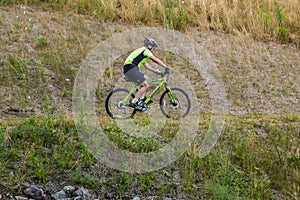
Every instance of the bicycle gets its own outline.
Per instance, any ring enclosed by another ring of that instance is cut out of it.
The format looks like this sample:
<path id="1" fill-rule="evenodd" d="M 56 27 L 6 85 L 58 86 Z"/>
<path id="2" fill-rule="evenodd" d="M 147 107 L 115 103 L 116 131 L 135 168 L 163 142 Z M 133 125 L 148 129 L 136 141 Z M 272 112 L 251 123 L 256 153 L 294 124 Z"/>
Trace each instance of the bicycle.
<path id="1" fill-rule="evenodd" d="M 188 114 L 190 110 L 191 104 L 190 98 L 184 90 L 180 88 L 170 88 L 167 83 L 168 79 L 169 71 L 167 70 L 164 72 L 158 74 L 162 77 L 154 80 L 148 80 L 148 84 L 160 82 L 151 93 L 144 101 L 145 107 L 142 111 L 138 110 L 131 106 L 131 100 L 135 97 L 134 93 L 138 90 L 139 86 L 136 82 L 130 90 L 123 88 L 118 88 L 110 92 L 106 98 L 105 103 L 106 112 L 111 118 L 116 119 L 126 119 L 133 118 L 136 112 L 145 112 L 149 107 L 152 102 L 153 97 L 160 89 L 164 87 L 165 89 L 161 96 L 159 101 L 160 109 L 162 113 L 165 117 L 174 119 L 183 118 Z M 127 81 L 132 82 L 131 80 L 125 79 Z"/>

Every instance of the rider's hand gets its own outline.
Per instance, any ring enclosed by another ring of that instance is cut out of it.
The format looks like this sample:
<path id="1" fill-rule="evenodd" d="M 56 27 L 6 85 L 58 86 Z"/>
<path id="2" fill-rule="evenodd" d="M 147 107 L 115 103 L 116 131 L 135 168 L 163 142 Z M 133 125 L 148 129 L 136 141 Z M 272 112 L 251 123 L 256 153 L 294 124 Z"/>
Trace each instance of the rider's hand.
<path id="1" fill-rule="evenodd" d="M 168 74 L 169 74 L 170 70 L 170 68 L 169 67 L 165 67 L 165 73 Z"/>
<path id="2" fill-rule="evenodd" d="M 159 75 L 163 74 L 163 72 L 161 72 L 158 68 L 157 70 L 156 68 L 155 73 Z"/>

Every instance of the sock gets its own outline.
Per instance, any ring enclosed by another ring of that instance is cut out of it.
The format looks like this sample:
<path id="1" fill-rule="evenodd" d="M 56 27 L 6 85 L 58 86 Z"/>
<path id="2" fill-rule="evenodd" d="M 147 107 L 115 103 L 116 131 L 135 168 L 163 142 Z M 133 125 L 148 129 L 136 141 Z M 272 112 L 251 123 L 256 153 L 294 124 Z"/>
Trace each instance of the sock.
<path id="1" fill-rule="evenodd" d="M 132 101 L 133 105 L 134 104 L 138 102 L 138 99 L 134 98 Z"/>
<path id="2" fill-rule="evenodd" d="M 145 93 L 143 93 L 140 98 L 141 99 L 143 100 L 145 97 Z"/>

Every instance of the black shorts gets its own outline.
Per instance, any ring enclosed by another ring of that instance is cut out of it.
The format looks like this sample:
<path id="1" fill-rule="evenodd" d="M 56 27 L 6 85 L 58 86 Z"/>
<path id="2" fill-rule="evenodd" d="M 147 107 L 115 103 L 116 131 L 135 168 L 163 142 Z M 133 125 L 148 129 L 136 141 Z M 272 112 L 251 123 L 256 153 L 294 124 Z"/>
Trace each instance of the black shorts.
<path id="1" fill-rule="evenodd" d="M 129 80 L 139 84 L 143 83 L 146 79 L 145 80 L 144 74 L 139 71 L 139 69 L 136 65 L 132 64 L 128 64 L 124 66 L 124 73 L 125 75 Z"/>

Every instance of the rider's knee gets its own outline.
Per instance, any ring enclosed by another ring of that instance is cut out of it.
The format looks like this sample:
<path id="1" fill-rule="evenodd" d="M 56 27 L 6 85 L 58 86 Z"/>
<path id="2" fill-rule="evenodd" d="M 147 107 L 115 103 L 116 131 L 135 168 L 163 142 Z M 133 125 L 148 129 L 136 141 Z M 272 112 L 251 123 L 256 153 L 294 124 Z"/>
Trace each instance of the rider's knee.
<path id="1" fill-rule="evenodd" d="M 147 81 L 143 82 L 140 86 L 141 87 L 145 87 L 147 90 L 149 87 L 149 83 L 148 85 Z"/>
<path id="2" fill-rule="evenodd" d="M 150 86 L 146 81 L 145 86 L 145 87 L 147 90 Z"/>

